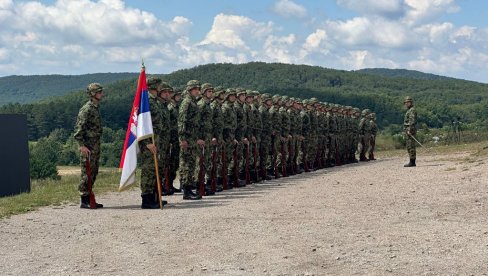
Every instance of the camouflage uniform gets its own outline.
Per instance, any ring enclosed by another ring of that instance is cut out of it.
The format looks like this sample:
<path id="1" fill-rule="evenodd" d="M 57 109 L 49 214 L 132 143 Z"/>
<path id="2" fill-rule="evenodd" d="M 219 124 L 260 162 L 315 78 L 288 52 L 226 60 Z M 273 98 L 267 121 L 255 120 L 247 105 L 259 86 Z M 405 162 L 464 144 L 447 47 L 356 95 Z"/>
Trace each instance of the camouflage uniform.
<path id="1" fill-rule="evenodd" d="M 416 129 L 417 119 L 417 113 L 415 109 L 412 103 L 412 105 L 407 111 L 405 114 L 404 121 L 404 129 L 405 133 L 410 132 L 411 136 L 407 134 L 406 135 L 406 144 L 409 157 L 411 161 L 409 162 L 415 164 L 416 154 L 416 143 L 414 139 L 412 137 L 416 138 L 416 134 L 417 128 Z M 405 102 L 413 102 L 413 101 L 410 97 L 406 97 Z"/>
<path id="2" fill-rule="evenodd" d="M 195 180 L 194 174 L 196 169 L 196 160 L 199 150 L 197 144 L 199 124 L 200 120 L 196 99 L 190 92 L 193 87 L 190 86 L 200 87 L 200 83 L 197 81 L 189 81 L 187 88 L 184 93 L 184 97 L 179 108 L 178 117 L 178 135 L 180 143 L 186 141 L 188 145 L 186 150 L 182 148 L 180 151 L 179 160 L 179 164 L 180 186 L 186 191 L 190 191 L 193 186 L 194 188 Z"/>
<path id="3" fill-rule="evenodd" d="M 374 153 L 375 145 L 375 141 L 378 130 L 378 128 L 376 122 L 376 114 L 371 112 L 370 117 L 371 134 L 370 141 L 369 153 L 368 158 L 371 160 L 375 160 Z"/>
<path id="4" fill-rule="evenodd" d="M 170 114 L 170 124 L 169 128 L 170 136 L 170 147 L 169 154 L 169 174 L 171 186 L 173 186 L 173 182 L 176 178 L 177 173 L 179 166 L 179 155 L 180 149 L 178 135 L 178 123 L 179 103 L 174 100 L 176 96 L 181 95 L 178 93 L 173 94 L 173 99 L 168 105 L 168 110 Z"/>
<path id="5" fill-rule="evenodd" d="M 313 107 L 308 112 L 310 120 L 310 127 L 308 139 L 309 142 L 307 143 L 308 147 L 308 150 L 307 148 L 309 159 L 308 157 L 309 164 L 309 168 L 313 168 L 317 153 L 317 142 L 318 124 L 318 120 L 316 112 L 314 107 L 313 106 L 317 101 L 317 99 L 313 98 L 309 101 L 309 106 Z"/>
<path id="6" fill-rule="evenodd" d="M 85 146 L 90 150 L 90 162 L 92 185 L 94 184 L 99 170 L 100 146 L 100 140 L 102 133 L 102 124 L 99 105 L 90 99 L 80 110 L 78 115 L 75 129 L 74 138 L 78 143 L 80 147 Z M 88 183 L 88 178 L 85 165 L 86 157 L 80 154 L 81 176 L 78 189 L 81 196 L 84 197 L 89 196 Z M 103 90 L 103 87 L 97 83 L 93 83 L 88 86 L 87 93 L 91 96 L 98 92 Z"/>
<path id="7" fill-rule="evenodd" d="M 283 140 L 280 142 L 278 147 L 279 149 L 277 160 L 278 162 L 278 168 L 281 173 L 282 171 L 282 166 L 285 166 L 285 174 L 288 170 L 289 164 L 287 161 L 289 157 L 289 148 L 288 146 L 290 142 L 291 130 L 291 122 L 289 114 L 286 105 L 289 99 L 287 96 L 283 96 L 282 99 L 283 104 L 278 111 L 280 115 L 281 119 L 281 136 Z"/>
<path id="8" fill-rule="evenodd" d="M 358 150 L 360 154 L 360 161 L 366 161 L 366 153 L 369 147 L 369 135 L 370 131 L 369 126 L 369 119 L 367 118 L 369 114 L 369 109 L 366 109 L 362 111 L 362 117 L 359 124 L 359 132 L 360 142 L 358 146 Z"/>
<path id="9" fill-rule="evenodd" d="M 270 168 L 272 164 L 268 163 L 268 162 L 272 145 L 272 140 L 273 126 L 270 117 L 269 111 L 269 107 L 264 103 L 268 100 L 272 100 L 269 94 L 266 93 L 261 96 L 262 100 L 261 104 L 259 108 L 259 113 L 262 125 L 262 129 L 260 138 L 259 153 L 260 161 L 259 159 L 261 175 L 263 179 L 267 179 L 267 174 L 266 170 Z"/>
<path id="10" fill-rule="evenodd" d="M 198 124 L 198 130 L 197 134 L 201 140 L 205 141 L 204 165 L 205 175 L 207 179 L 206 186 L 209 190 L 210 186 L 211 158 L 212 153 L 211 146 L 211 141 L 213 137 L 213 122 L 212 120 L 213 114 L 212 110 L 210 106 L 211 100 L 204 95 L 206 90 L 213 89 L 212 84 L 206 83 L 202 85 L 201 93 L 202 97 L 197 104 L 199 115 L 200 120 Z M 195 175 L 197 175 L 199 170 L 198 165 L 196 170 Z M 198 162 L 200 162 L 199 158 L 202 156 L 198 152 Z"/>
<path id="11" fill-rule="evenodd" d="M 224 161 L 227 168 L 227 174 L 230 176 L 228 180 L 232 180 L 233 171 L 230 165 L 233 163 L 232 157 L 234 149 L 236 146 L 234 140 L 236 139 L 235 135 L 237 126 L 237 119 L 236 114 L 234 108 L 234 103 L 230 102 L 229 98 L 231 95 L 235 95 L 235 90 L 231 88 L 227 90 L 225 101 L 222 107 L 222 115 L 224 120 L 223 129 L 223 139 L 225 143 L 225 156 L 226 160 L 222 160 Z"/>
<path id="12" fill-rule="evenodd" d="M 218 181 L 217 185 L 217 189 L 220 190 L 223 188 L 222 179 L 223 178 L 222 171 L 222 147 L 225 146 L 223 138 L 224 120 L 222 112 L 222 105 L 219 101 L 220 94 L 224 93 L 223 89 L 217 88 L 214 94 L 214 99 L 210 105 L 212 112 L 212 131 L 213 137 L 217 138 L 218 147 L 217 145 L 218 152 L 217 150 L 216 163 L 217 167 L 216 169 Z"/>
<path id="13" fill-rule="evenodd" d="M 152 152 L 146 147 L 150 144 L 155 144 L 159 155 L 161 154 L 161 150 L 159 142 L 159 135 L 163 130 L 164 125 L 161 105 L 156 95 L 149 93 L 149 105 L 153 129 L 154 137 L 149 137 L 138 142 L 140 154 L 139 157 L 140 161 L 139 162 L 141 170 L 141 182 L 140 186 L 141 190 L 141 196 L 152 195 L 157 187 L 156 185 L 157 181 L 156 176 L 154 158 Z M 148 86 L 148 89 L 158 91 L 162 79 L 150 77 L 147 82 Z"/>
<path id="14" fill-rule="evenodd" d="M 169 153 L 171 129 L 171 122 L 170 113 L 167 101 L 161 98 L 158 98 L 160 111 L 161 121 L 162 126 L 159 133 L 155 133 L 157 138 L 156 145 L 158 149 L 158 164 L 160 169 L 159 174 L 161 178 L 165 177 L 164 175 L 164 171 L 167 166 L 169 166 Z M 162 82 L 160 86 L 160 90 L 168 90 L 172 91 L 172 89 L 166 82 Z"/>
<path id="15" fill-rule="evenodd" d="M 276 168 L 279 172 L 278 163 L 278 157 L 279 147 L 281 139 L 281 117 L 279 113 L 279 108 L 278 104 L 281 96 L 275 94 L 272 98 L 273 102 L 273 106 L 269 110 L 269 118 L 271 125 L 272 132 L 271 139 L 271 154 L 267 161 L 268 167 L 268 171 L 276 177 L 280 176 L 274 174 L 277 173 L 273 170 Z"/>
<path id="16" fill-rule="evenodd" d="M 305 137 L 303 142 L 302 140 L 302 145 L 301 150 L 298 163 L 305 167 L 308 168 L 309 161 L 310 159 L 309 148 L 307 145 L 310 141 L 310 127 L 311 129 L 309 112 L 306 110 L 306 106 L 307 106 L 309 102 L 308 100 L 304 100 L 303 102 L 304 108 L 300 113 L 301 123 L 302 121 L 302 127 L 301 136 Z"/>
<path id="17" fill-rule="evenodd" d="M 253 173 L 254 181 L 259 181 L 258 176 L 260 163 L 259 156 L 260 149 L 263 124 L 259 108 L 258 102 L 255 98 L 253 102 L 250 106 L 251 110 L 251 115 L 252 119 L 250 120 L 253 124 L 248 124 L 248 127 L 252 134 L 256 139 L 256 143 L 252 143 L 251 151 L 252 153 L 252 165 L 256 164 L 257 168 L 252 167 Z M 258 92 L 252 91 L 251 94 L 254 98 L 260 94 Z"/>
<path id="18" fill-rule="evenodd" d="M 243 144 L 243 140 L 247 138 L 247 118 L 246 113 L 244 109 L 244 103 L 237 99 L 234 104 L 234 110 L 236 115 L 237 125 L 235 132 L 235 139 L 240 143 L 236 145 L 238 165 L 239 167 L 240 178 L 243 179 L 244 173 L 244 163 L 243 152 L 247 146 Z M 241 89 L 237 92 L 238 99 L 240 95 L 245 95 L 245 90 Z M 234 166 L 234 162 L 232 162 L 230 168 L 233 172 Z"/>

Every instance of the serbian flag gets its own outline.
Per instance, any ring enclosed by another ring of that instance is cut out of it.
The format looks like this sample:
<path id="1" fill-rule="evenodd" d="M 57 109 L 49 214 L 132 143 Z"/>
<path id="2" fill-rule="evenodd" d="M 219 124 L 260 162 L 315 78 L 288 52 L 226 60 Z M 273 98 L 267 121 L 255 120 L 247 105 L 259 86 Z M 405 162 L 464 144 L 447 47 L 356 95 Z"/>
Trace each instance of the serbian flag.
<path id="1" fill-rule="evenodd" d="M 153 136 L 153 129 L 149 105 L 149 98 L 146 79 L 145 68 L 143 64 L 140 74 L 136 93 L 133 104 L 128 126 L 123 150 L 120 165 L 122 172 L 119 187 L 119 191 L 125 190 L 135 183 L 136 178 L 135 175 L 137 164 L 137 155 L 139 152 L 138 141 L 148 138 Z"/>

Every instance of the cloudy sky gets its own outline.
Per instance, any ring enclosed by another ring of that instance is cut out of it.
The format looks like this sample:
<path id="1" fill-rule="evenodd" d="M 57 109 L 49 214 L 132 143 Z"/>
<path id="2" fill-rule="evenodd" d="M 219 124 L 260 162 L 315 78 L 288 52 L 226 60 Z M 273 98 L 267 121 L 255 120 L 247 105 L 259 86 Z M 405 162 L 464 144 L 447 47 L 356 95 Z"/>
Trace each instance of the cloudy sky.
<path id="1" fill-rule="evenodd" d="M 167 73 L 201 64 L 226 62 L 239 63 L 258 61 L 316 65 L 330 68 L 350 70 L 375 67 L 404 68 L 488 83 L 488 1 L 482 0 L 237 0 L 110 0 L 92 1 L 88 0 L 22 1 L 0 0 L 0 76 L 39 74 L 79 74 L 101 72 L 137 72 L 142 57 L 149 73 Z"/>

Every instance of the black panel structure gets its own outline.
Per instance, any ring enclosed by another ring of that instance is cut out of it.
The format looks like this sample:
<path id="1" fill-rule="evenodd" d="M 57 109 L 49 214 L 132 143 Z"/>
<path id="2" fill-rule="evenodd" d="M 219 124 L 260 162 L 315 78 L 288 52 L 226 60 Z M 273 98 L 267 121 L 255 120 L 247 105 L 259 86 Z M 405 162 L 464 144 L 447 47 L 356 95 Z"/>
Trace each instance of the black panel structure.
<path id="1" fill-rule="evenodd" d="M 20 114 L 0 114 L 0 197 L 19 194 L 25 192 L 30 192 L 29 156 L 27 125 L 27 120 L 26 115 Z"/>

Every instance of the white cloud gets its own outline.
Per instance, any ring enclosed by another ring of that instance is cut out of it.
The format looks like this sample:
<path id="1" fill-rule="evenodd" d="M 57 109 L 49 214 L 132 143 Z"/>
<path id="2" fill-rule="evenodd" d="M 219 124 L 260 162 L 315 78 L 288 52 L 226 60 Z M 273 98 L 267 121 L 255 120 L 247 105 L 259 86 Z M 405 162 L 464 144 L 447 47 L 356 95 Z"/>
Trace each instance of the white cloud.
<path id="1" fill-rule="evenodd" d="M 271 35 L 267 37 L 263 47 L 265 56 L 263 60 L 274 62 L 289 63 L 293 62 L 293 57 L 291 53 L 291 48 L 295 42 L 296 38 L 294 34 L 291 34 L 287 36 L 282 36 L 280 37 Z"/>
<path id="2" fill-rule="evenodd" d="M 459 11 L 460 7 L 455 4 L 455 0 L 404 0 L 406 5 L 408 6 L 408 10 L 404 20 L 411 25 L 426 22 L 424 21 L 434 19 L 443 14 L 448 13 L 453 13 Z"/>
<path id="3" fill-rule="evenodd" d="M 288 18 L 292 18 L 294 17 L 299 18 L 303 18 L 307 16 L 307 12 L 306 8 L 290 0 L 279 0 L 273 5 L 272 9 L 275 13 L 284 17 Z"/>
<path id="4" fill-rule="evenodd" d="M 233 49 L 249 50 L 250 48 L 244 40 L 249 38 L 256 39 L 262 39 L 272 32 L 273 25 L 271 22 L 267 23 L 259 23 L 245 16 L 227 15 L 221 13 L 216 16 L 211 29 L 207 34 L 205 38 L 199 45 L 210 45 L 208 44 L 218 45 Z"/>

